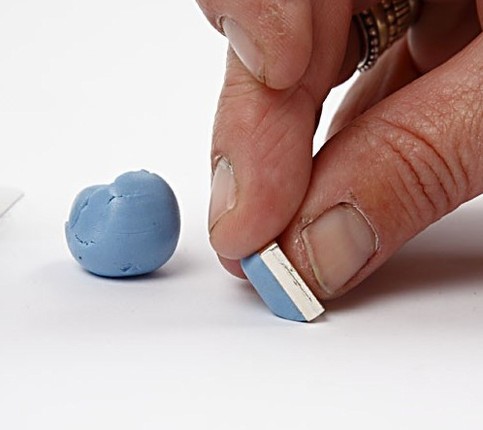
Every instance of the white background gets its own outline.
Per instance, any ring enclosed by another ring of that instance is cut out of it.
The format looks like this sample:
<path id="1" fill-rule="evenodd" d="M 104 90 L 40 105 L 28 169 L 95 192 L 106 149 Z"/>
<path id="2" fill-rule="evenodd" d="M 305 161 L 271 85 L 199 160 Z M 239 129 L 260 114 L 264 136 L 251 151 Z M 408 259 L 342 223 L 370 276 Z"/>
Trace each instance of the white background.
<path id="1" fill-rule="evenodd" d="M 248 284 L 223 272 L 209 247 L 206 230 L 210 180 L 209 153 L 212 120 L 223 75 L 226 41 L 208 25 L 193 1 L 127 0 L 1 0 L 0 11 L 0 185 L 20 187 L 26 195 L 0 222 L 0 429 L 295 429 L 316 428 L 426 429 L 437 425 L 439 429 L 480 429 L 483 424 L 483 257 L 482 200 L 466 205 L 413 241 L 356 291 L 327 305 L 326 316 L 314 324 L 293 323 L 273 317 Z M 180 245 L 173 259 L 153 276 L 124 281 L 103 279 L 86 274 L 69 255 L 62 232 L 73 197 L 87 185 L 110 182 L 121 172 L 142 168 L 157 172 L 170 182 L 180 201 L 183 225 Z M 331 97 L 323 127 L 339 98 Z"/>

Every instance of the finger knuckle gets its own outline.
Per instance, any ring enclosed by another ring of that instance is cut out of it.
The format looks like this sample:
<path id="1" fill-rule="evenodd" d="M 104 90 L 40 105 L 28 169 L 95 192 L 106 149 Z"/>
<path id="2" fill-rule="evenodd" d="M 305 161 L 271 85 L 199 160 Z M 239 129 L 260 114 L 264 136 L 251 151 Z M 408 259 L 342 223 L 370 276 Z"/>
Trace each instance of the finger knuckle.
<path id="1" fill-rule="evenodd" d="M 415 123 L 425 134 L 431 136 L 435 146 L 445 147 L 445 159 L 450 165 L 458 191 L 457 200 L 461 202 L 473 197 L 483 191 L 483 120 L 483 79 L 483 65 L 478 61 L 466 64 L 465 72 L 458 75 L 448 74 L 441 76 L 437 83 L 433 84 L 425 99 L 412 94 L 412 102 L 406 102 L 405 105 L 414 107 L 409 114 L 400 114 L 407 124 Z"/>
<path id="2" fill-rule="evenodd" d="M 472 197 L 483 190 L 483 99 L 483 80 L 480 79 L 483 74 L 483 66 L 479 68 L 465 78 L 461 79 L 456 88 L 453 88 L 453 94 L 447 96 L 446 103 L 452 111 L 448 118 L 453 118 L 452 125 L 448 131 L 448 136 L 451 140 L 455 149 L 455 153 L 468 177 L 473 178 L 469 181 L 468 193 L 468 197 Z"/>
<path id="3" fill-rule="evenodd" d="M 391 173 L 386 176 L 388 187 L 394 194 L 407 219 L 415 227 L 428 224 L 444 215 L 459 205 L 461 201 L 461 195 L 465 193 L 467 179 L 459 180 L 460 172 L 460 162 L 456 159 L 451 160 L 438 144 L 438 123 L 429 118 L 420 117 L 420 122 L 409 125 L 403 121 L 386 116 L 381 116 L 376 119 L 372 118 L 366 126 L 369 133 L 367 141 L 384 165 L 383 171 L 387 173 L 387 166 L 391 166 Z M 432 133 L 421 132 L 425 127 L 432 127 Z"/>

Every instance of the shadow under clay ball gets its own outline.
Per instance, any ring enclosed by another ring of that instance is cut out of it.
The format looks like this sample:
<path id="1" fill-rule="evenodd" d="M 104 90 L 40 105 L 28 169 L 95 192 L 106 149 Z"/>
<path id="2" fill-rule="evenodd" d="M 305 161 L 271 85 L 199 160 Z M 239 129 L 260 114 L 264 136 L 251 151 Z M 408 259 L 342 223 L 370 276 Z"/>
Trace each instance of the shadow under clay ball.
<path id="1" fill-rule="evenodd" d="M 158 175 L 143 170 L 135 172 L 128 172 L 118 177 L 113 184 L 90 186 L 79 193 L 73 204 L 68 221 L 65 226 L 65 233 L 69 249 L 77 262 L 90 272 L 104 277 L 126 277 L 147 274 L 159 268 L 167 262 L 175 251 L 180 236 L 180 215 L 178 203 L 170 186 Z"/>

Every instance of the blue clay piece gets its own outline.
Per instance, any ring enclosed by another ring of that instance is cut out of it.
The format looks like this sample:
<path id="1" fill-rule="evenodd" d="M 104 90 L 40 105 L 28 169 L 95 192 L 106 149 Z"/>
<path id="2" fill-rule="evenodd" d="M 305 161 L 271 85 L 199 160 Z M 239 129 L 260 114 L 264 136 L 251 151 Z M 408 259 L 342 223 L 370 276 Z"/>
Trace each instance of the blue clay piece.
<path id="1" fill-rule="evenodd" d="M 241 260 L 241 265 L 244 272 L 264 302 L 274 314 L 282 318 L 295 321 L 306 322 L 307 320 L 295 305 L 269 269 L 257 253 Z"/>
<path id="2" fill-rule="evenodd" d="M 97 275 L 109 277 L 122 277 L 135 276 L 150 273 L 165 264 L 173 254 L 178 242 L 180 231 L 180 215 L 177 200 L 170 186 L 159 176 L 143 170 L 122 174 L 111 185 L 97 185 L 89 187 L 80 192 L 74 201 L 65 230 L 68 246 L 75 259 L 87 270 Z"/>

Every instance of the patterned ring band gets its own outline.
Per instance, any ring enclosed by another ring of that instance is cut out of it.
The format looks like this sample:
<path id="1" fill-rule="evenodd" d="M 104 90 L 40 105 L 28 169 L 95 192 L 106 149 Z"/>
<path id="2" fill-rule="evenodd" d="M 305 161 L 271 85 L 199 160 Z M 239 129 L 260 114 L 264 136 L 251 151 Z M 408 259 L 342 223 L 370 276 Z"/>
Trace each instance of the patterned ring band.
<path id="1" fill-rule="evenodd" d="M 354 17 L 354 18 L 359 25 L 362 57 L 357 67 L 360 72 L 369 70 L 375 64 L 378 59 L 391 45 L 405 34 L 408 29 L 419 17 L 420 5 L 420 0 L 382 0 L 374 6 L 365 10 Z"/>

